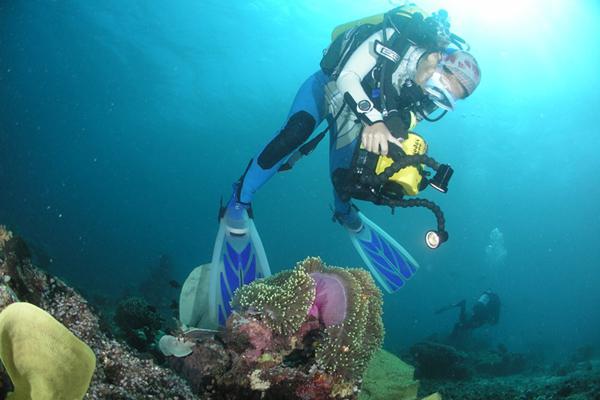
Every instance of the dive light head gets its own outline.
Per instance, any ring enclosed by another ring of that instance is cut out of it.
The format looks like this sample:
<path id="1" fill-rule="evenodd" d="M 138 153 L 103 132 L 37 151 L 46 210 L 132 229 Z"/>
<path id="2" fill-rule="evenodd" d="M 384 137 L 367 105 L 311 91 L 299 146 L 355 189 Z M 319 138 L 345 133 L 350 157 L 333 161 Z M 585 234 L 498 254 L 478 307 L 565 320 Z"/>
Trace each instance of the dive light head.
<path id="1" fill-rule="evenodd" d="M 445 164 L 441 164 L 437 170 L 435 175 L 429 182 L 430 185 L 437 190 L 445 194 L 448 190 L 448 184 L 451 178 L 453 173 L 453 169 L 449 165 Z"/>
<path id="2" fill-rule="evenodd" d="M 448 240 L 448 233 L 445 231 L 435 231 L 431 230 L 426 233 L 425 238 L 426 245 L 431 249 L 436 249 L 443 243 Z"/>

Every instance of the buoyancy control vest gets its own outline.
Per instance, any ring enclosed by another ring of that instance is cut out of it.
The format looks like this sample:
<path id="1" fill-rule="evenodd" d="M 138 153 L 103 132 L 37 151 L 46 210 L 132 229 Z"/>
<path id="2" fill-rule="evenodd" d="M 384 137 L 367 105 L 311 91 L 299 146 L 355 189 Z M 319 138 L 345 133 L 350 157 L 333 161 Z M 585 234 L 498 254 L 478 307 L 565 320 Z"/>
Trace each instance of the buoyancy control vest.
<path id="1" fill-rule="evenodd" d="M 379 55 L 377 64 L 361 83 L 365 92 L 370 98 L 377 109 L 381 111 L 389 128 L 403 131 L 404 136 L 410 128 L 411 119 L 430 119 L 428 115 L 435 111 L 436 107 L 412 80 L 419 59 L 424 53 L 441 51 L 452 44 L 461 49 L 465 44 L 464 40 L 451 33 L 447 13 L 443 10 L 433 13 L 428 13 L 414 4 L 410 3 L 393 9 L 385 13 L 368 17 L 338 26 L 332 31 L 332 42 L 325 52 L 320 64 L 323 71 L 333 79 L 337 79 L 350 57 L 364 41 L 378 31 L 383 32 L 383 41 L 375 44 L 375 52 Z M 394 33 L 388 37 L 386 33 L 391 27 Z"/>

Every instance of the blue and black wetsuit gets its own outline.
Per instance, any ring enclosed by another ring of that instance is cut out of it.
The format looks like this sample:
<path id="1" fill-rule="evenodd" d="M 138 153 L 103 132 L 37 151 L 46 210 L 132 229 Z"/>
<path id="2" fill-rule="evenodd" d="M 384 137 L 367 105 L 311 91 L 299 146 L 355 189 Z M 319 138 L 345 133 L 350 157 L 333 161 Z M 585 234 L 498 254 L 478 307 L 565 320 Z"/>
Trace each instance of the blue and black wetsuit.
<path id="1" fill-rule="evenodd" d="M 249 204 L 257 190 L 265 184 L 278 170 L 291 154 L 310 138 L 315 128 L 321 123 L 325 116 L 324 86 L 331 80 L 323 71 L 318 71 L 309 77 L 298 90 L 284 126 L 271 140 L 250 162 L 245 172 L 238 183 L 236 197 L 239 202 Z"/>
<path id="2" fill-rule="evenodd" d="M 245 172 L 236 185 L 235 200 L 244 204 L 250 204 L 256 191 L 262 187 L 279 169 L 289 156 L 311 137 L 316 127 L 327 117 L 330 126 L 330 172 L 350 166 L 356 146 L 359 142 L 360 136 L 347 145 L 338 149 L 336 145 L 335 123 L 332 115 L 326 114 L 328 112 L 325 105 L 325 87 L 331 80 L 324 72 L 318 71 L 309 77 L 302 85 L 296 95 L 284 126 L 271 140 L 250 162 Z M 343 223 L 351 223 L 355 217 L 349 201 L 343 201 L 334 188 L 334 203 L 336 217 Z"/>
<path id="3" fill-rule="evenodd" d="M 297 93 L 284 126 L 275 136 L 250 162 L 245 172 L 237 183 L 232 201 L 246 205 L 251 203 L 255 192 L 275 174 L 292 153 L 310 138 L 314 129 L 327 117 L 330 124 L 330 172 L 350 166 L 356 146 L 360 141 L 360 135 L 340 146 L 336 144 L 337 135 L 333 117 L 328 115 L 325 97 L 325 86 L 333 80 L 320 69 L 308 78 L 302 85 Z M 372 103 L 370 98 L 364 90 L 361 82 L 370 76 L 370 71 L 377 65 L 378 57 L 373 50 L 376 43 L 384 38 L 381 30 L 371 36 L 359 46 L 348 60 L 336 80 L 336 84 L 340 93 L 350 95 L 354 103 L 366 102 L 371 105 L 370 111 L 360 116 L 367 119 L 369 124 L 383 121 L 382 113 Z M 402 70 L 397 70 L 396 81 L 414 75 L 417 62 L 425 50 L 411 46 L 406 55 Z M 343 201 L 334 189 L 335 214 L 339 221 L 351 226 L 354 214 L 350 201 Z M 387 28 L 387 37 L 393 37 L 396 33 L 393 29 Z"/>

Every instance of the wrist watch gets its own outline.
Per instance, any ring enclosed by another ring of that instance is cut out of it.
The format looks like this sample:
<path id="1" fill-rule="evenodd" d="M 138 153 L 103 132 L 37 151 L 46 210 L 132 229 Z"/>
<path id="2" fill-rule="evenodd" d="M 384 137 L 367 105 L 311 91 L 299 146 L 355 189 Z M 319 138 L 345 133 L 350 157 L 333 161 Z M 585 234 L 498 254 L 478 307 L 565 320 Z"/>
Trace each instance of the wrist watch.
<path id="1" fill-rule="evenodd" d="M 362 100 L 357 103 L 357 112 L 362 114 L 366 114 L 372 110 L 374 106 L 372 102 L 368 100 Z"/>

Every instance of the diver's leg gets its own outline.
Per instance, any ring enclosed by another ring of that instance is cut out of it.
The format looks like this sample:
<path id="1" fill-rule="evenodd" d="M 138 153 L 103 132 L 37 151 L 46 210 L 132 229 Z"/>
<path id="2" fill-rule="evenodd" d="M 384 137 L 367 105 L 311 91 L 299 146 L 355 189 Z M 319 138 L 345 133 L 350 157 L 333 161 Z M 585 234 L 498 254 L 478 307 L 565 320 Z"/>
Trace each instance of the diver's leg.
<path id="1" fill-rule="evenodd" d="M 293 102 L 285 125 L 272 139 L 248 164 L 244 173 L 233 185 L 233 193 L 228 203 L 224 215 L 226 224 L 232 230 L 242 232 L 247 224 L 246 214 L 255 193 L 261 187 L 275 174 L 290 154 L 304 143 L 311 135 L 315 127 L 320 124 L 324 116 L 324 90 L 329 78 L 320 70 L 308 78 L 300 87 Z"/>
<path id="2" fill-rule="evenodd" d="M 230 302 L 236 289 L 257 279 L 271 275 L 265 251 L 251 216 L 250 203 L 255 192 L 272 176 L 276 173 L 280 166 L 294 150 L 309 138 L 316 125 L 320 123 L 323 115 L 324 89 L 327 79 L 323 72 L 313 74 L 302 86 L 295 99 L 285 126 L 249 164 L 244 174 L 234 186 L 234 192 L 226 207 L 221 210 L 220 224 L 213 252 L 209 292 L 209 304 L 210 316 L 215 325 L 223 325 L 231 312 Z"/>
<path id="3" fill-rule="evenodd" d="M 406 250 L 388 234 L 364 215 L 351 203 L 350 196 L 344 193 L 345 187 L 352 182 L 344 178 L 336 182 L 336 174 L 342 174 L 351 167 L 352 154 L 358 144 L 358 138 L 353 141 L 351 145 L 338 148 L 335 143 L 336 125 L 330 123 L 332 139 L 332 144 L 330 148 L 330 167 L 333 184 L 339 186 L 334 189 L 335 219 L 345 227 L 356 250 L 377 281 L 387 292 L 392 293 L 399 289 L 416 271 L 418 264 Z"/>
<path id="4" fill-rule="evenodd" d="M 302 145 L 311 135 L 313 131 L 322 121 L 324 113 L 324 88 L 328 81 L 327 77 L 322 71 L 318 71 L 305 81 L 297 93 L 284 126 L 272 139 L 250 162 L 245 172 L 237 183 L 235 196 L 237 201 L 247 204 L 251 202 L 256 191 L 274 175 L 292 152 Z"/>
<path id="5" fill-rule="evenodd" d="M 358 216 L 357 208 L 353 205 L 349 196 L 344 195 L 344 186 L 345 178 L 335 181 L 341 176 L 345 176 L 346 172 L 351 168 L 354 153 L 360 141 L 358 136 L 343 146 L 339 146 L 337 142 L 338 126 L 332 115 L 328 115 L 328 121 L 330 129 L 330 137 L 329 160 L 330 176 L 333 186 L 334 208 L 334 217 L 338 222 L 351 231 L 358 231 L 362 228 L 362 224 Z"/>
<path id="6" fill-rule="evenodd" d="M 363 227 L 362 223 L 358 215 L 357 208 L 352 205 L 351 201 L 344 201 L 337 192 L 334 188 L 334 218 L 348 230 L 356 232 L 360 231 Z"/>

